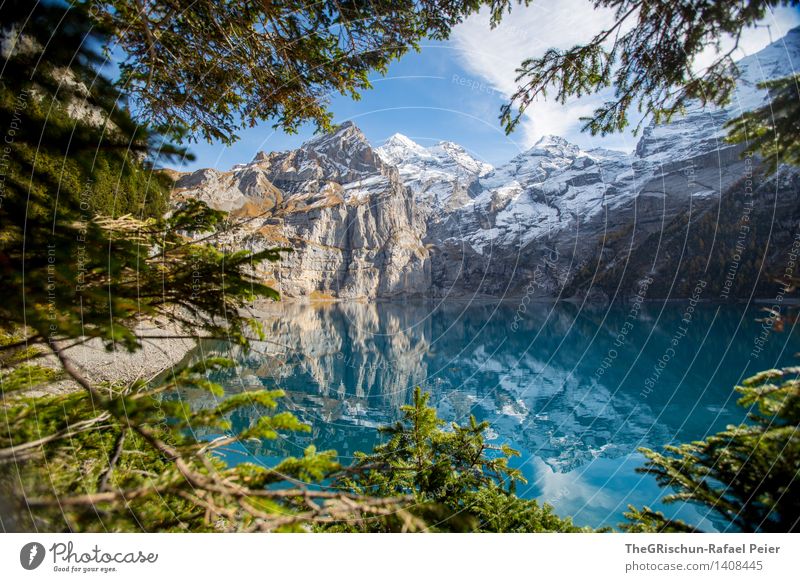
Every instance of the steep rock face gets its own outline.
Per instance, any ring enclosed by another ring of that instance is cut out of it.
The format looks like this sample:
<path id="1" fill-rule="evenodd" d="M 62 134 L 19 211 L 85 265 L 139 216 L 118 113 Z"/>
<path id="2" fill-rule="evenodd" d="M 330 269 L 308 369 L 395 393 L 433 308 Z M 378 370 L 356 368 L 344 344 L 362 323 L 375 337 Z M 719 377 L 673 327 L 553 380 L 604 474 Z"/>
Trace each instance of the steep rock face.
<path id="1" fill-rule="evenodd" d="M 260 275 L 288 297 L 312 296 L 352 298 L 363 297 L 389 297 L 400 294 L 422 294 L 430 288 L 429 256 L 422 242 L 425 227 L 416 214 L 412 195 L 399 179 L 396 169 L 383 163 L 357 128 L 346 122 L 337 132 L 310 141 L 297 150 L 259 155 L 250 163 L 228 172 L 202 170 L 183 176 L 176 184 L 176 198 L 193 197 L 206 201 L 212 207 L 232 212 L 234 217 L 251 218 L 244 227 L 226 237 L 225 244 L 235 248 L 259 249 L 278 245 L 294 249 L 278 266 L 263 265 Z"/>
<path id="2" fill-rule="evenodd" d="M 424 219 L 429 220 L 443 213 L 450 212 L 466 204 L 471 200 L 470 189 L 479 177 L 486 175 L 492 170 L 492 166 L 473 158 L 460 146 L 451 142 L 441 142 L 431 147 L 425 148 L 402 134 L 394 134 L 385 144 L 375 150 L 385 163 L 397 167 L 401 178 L 412 191 L 417 205 Z"/>
<path id="3" fill-rule="evenodd" d="M 661 254 L 651 252 L 662 243 L 660 232 L 682 220 L 688 224 L 707 213 L 717 211 L 754 192 L 756 206 L 780 208 L 790 219 L 797 207 L 797 170 L 782 168 L 783 179 L 768 179 L 759 174 L 759 160 L 742 156 L 745 148 L 725 143 L 726 121 L 766 102 L 768 94 L 756 86 L 762 80 L 791 74 L 791 63 L 800 59 L 800 29 L 795 29 L 785 38 L 739 62 L 742 75 L 731 103 L 726 108 L 703 108 L 698 104 L 689 107 L 684 116 L 668 124 L 648 127 L 632 155 L 600 149 L 585 151 L 559 137 L 549 136 L 503 166 L 477 178 L 470 188 L 473 197 L 465 204 L 435 216 L 428 226 L 428 241 L 431 245 L 433 294 L 441 296 L 464 295 L 566 297 L 586 295 L 599 276 L 606 284 L 593 290 L 608 298 L 617 294 L 619 279 L 604 276 L 610 272 L 620 273 L 631 257 L 644 250 L 653 258 L 650 266 L 641 265 L 626 274 L 629 283 L 623 294 L 636 286 L 630 279 L 644 279 L 654 272 L 668 279 L 677 274 L 658 268 L 673 248 L 665 248 Z M 698 243 L 696 251 L 713 254 L 712 242 Z M 767 233 L 761 241 L 767 245 L 781 240 Z M 668 244 L 673 247 L 681 239 L 673 235 Z M 681 269 L 675 261 L 667 261 L 671 268 Z"/>
<path id="4" fill-rule="evenodd" d="M 429 237 L 438 242 L 432 249 L 432 266 L 438 294 L 533 295 L 544 297 L 563 297 L 576 273 L 605 252 L 607 239 L 625 239 L 633 249 L 650 235 L 661 231 L 670 220 L 683 212 L 696 213 L 714 203 L 748 172 L 747 161 L 740 158 L 741 148 L 731 147 L 658 164 L 642 158 L 605 150 L 583 151 L 559 138 L 548 137 L 528 151 L 479 181 L 480 192 L 471 203 L 452 213 L 439 223 L 429 226 Z"/>
<path id="5" fill-rule="evenodd" d="M 551 296 L 568 274 L 562 271 L 565 255 L 583 252 L 580 246 L 592 246 L 595 227 L 590 232 L 586 225 L 596 223 L 604 214 L 604 204 L 617 204 L 617 197 L 626 195 L 623 189 L 610 187 L 623 179 L 627 168 L 625 154 L 607 151 L 583 152 L 561 138 L 550 136 L 539 141 L 534 147 L 480 179 L 472 189 L 478 193 L 468 204 L 444 216 L 429 227 L 429 238 L 438 242 L 432 250 L 434 279 L 438 284 L 436 292 L 443 294 L 476 294 L 499 296 L 514 294 L 536 275 L 539 291 Z"/>
<path id="6" fill-rule="evenodd" d="M 742 74 L 731 104 L 724 108 L 703 108 L 697 103 L 670 124 L 647 127 L 632 154 L 602 149 L 584 150 L 558 136 L 548 136 L 498 169 L 475 159 L 459 146 L 446 141 L 426 148 L 397 133 L 375 150 L 351 122 L 333 134 L 316 138 L 295 151 L 259 154 L 253 161 L 227 172 L 200 170 L 178 180 L 175 197 L 193 196 L 236 216 L 253 218 L 242 231 L 229 235 L 225 243 L 237 249 L 284 245 L 296 249 L 277 267 L 266 267 L 261 275 L 287 296 L 390 297 L 402 295 L 519 297 L 606 300 L 634 292 L 639 281 L 655 276 L 664 282 L 650 288 L 663 296 L 684 297 L 699 275 L 713 264 L 724 271 L 724 254 L 743 245 L 768 247 L 763 256 L 777 261 L 789 245 L 797 211 L 798 171 L 784 167 L 778 180 L 759 175 L 759 160 L 744 155 L 744 147 L 725 143 L 726 121 L 766 102 L 768 94 L 756 86 L 762 80 L 790 75 L 793 62 L 800 62 L 800 27 L 776 43 L 738 63 Z M 745 197 L 754 204 L 753 214 L 764 226 L 743 244 L 736 237 Z M 753 289 L 735 287 L 741 296 L 770 292 L 755 282 Z M 752 269 L 755 278 L 773 265 L 763 260 Z M 777 231 L 767 224 L 769 215 L 776 219 Z M 721 219 L 719 233 L 707 229 Z M 708 255 L 703 268 L 699 256 Z"/>

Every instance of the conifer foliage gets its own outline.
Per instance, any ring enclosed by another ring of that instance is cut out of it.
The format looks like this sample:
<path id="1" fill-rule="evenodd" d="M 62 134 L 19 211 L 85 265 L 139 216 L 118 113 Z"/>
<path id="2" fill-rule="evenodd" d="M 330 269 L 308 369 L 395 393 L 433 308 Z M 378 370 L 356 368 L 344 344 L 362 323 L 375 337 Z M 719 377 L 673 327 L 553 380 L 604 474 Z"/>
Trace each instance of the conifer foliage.
<path id="1" fill-rule="evenodd" d="M 514 494 L 516 484 L 525 482 L 521 472 L 509 465 L 509 461 L 520 453 L 506 445 L 496 446 L 487 443 L 484 435 L 490 424 L 471 417 L 466 425 L 452 423 L 448 426 L 428 403 L 430 396 L 418 387 L 414 391 L 413 403 L 401 407 L 403 419 L 380 430 L 387 436 L 386 442 L 375 447 L 373 453 L 358 453 L 352 471 L 339 481 L 339 487 L 364 495 L 382 497 L 407 497 L 414 501 L 408 510 L 424 523 L 428 531 L 492 531 L 496 532 L 585 531 L 573 525 L 570 520 L 557 517 L 550 506 L 541 506 L 534 500 L 521 499 Z M 398 527 L 391 520 L 373 521 L 347 526 L 337 525 L 334 530 L 386 531 L 387 527 Z"/>
<path id="2" fill-rule="evenodd" d="M 730 522 L 734 528 L 744 532 L 797 532 L 800 526 L 800 367 L 767 370 L 748 379 L 737 389 L 742 395 L 739 404 L 750 410 L 749 423 L 733 426 L 702 441 L 666 447 L 664 453 L 642 448 L 648 461 L 642 472 L 653 475 L 663 487 L 672 487 L 675 492 L 664 498 L 667 503 L 692 502 Z M 631 509 L 627 516 L 632 522 L 623 526 L 630 531 L 698 531 L 696 527 L 677 520 L 667 519 L 662 513 L 646 508 Z"/>
<path id="3" fill-rule="evenodd" d="M 321 129 L 331 129 L 331 115 L 326 106 L 330 95 L 343 94 L 357 99 L 362 91 L 372 87 L 368 75 L 374 71 L 385 73 L 389 64 L 426 38 L 447 39 L 452 27 L 483 6 L 487 6 L 494 22 L 513 4 L 513 0 L 464 0 L 455 2 L 436 0 L 394 0 L 390 3 L 359 0 L 290 0 L 279 2 L 248 0 L 221 2 L 214 0 L 86 0 L 95 19 L 111 30 L 126 55 L 121 64 L 121 81 L 137 105 L 158 125 L 183 128 L 196 135 L 225 142 L 235 141 L 237 130 L 267 119 L 287 132 L 294 132 L 303 121 L 314 121 Z"/>
<path id="4" fill-rule="evenodd" d="M 207 374 L 232 363 L 219 358 L 173 370 L 163 378 L 96 384 L 74 363 L 70 350 L 88 341 L 102 341 L 109 350 L 138 350 L 143 339 L 136 332 L 139 321 L 158 317 L 183 326 L 187 336 L 217 336 L 246 346 L 249 321 L 243 309 L 255 297 L 277 298 L 277 293 L 250 276 L 253 263 L 279 259 L 281 249 L 226 253 L 210 244 L 226 224 L 226 216 L 200 203 L 186 204 L 164 215 L 171 180 L 153 166 L 160 157 L 184 154 L 153 130 L 134 122 L 118 89 L 101 74 L 104 59 L 98 50 L 109 43 L 108 31 L 95 27 L 84 9 L 55 2 L 38 3 L 10 0 L 0 6 L 4 57 L 0 95 L 0 127 L 4 133 L 0 215 L 0 396 L 0 517 L 2 530 L 88 531 L 257 530 L 297 529 L 310 522 L 343 519 L 358 507 L 363 515 L 404 514 L 396 499 L 371 500 L 343 492 L 309 491 L 301 479 L 317 479 L 338 467 L 331 453 L 307 449 L 302 457 L 285 459 L 272 468 L 245 464 L 229 469 L 212 453 L 246 439 L 275 438 L 281 433 L 309 429 L 289 413 L 274 413 L 280 391 L 254 391 L 224 399 L 221 387 L 207 380 Z M 204 390 L 217 398 L 215 407 L 194 412 L 173 396 L 178 390 Z M 230 433 L 229 415 L 245 405 L 263 413 L 258 421 L 242 433 Z M 209 442 L 192 437 L 199 426 L 219 437 Z M 277 491 L 266 487 L 278 481 L 288 485 Z"/>
<path id="5" fill-rule="evenodd" d="M 269 466 L 243 463 L 230 468 L 217 453 L 251 439 L 271 439 L 310 428 L 279 407 L 282 391 L 254 390 L 227 397 L 208 374 L 234 365 L 222 357 L 178 367 L 161 377 L 100 384 L 90 381 L 70 356 L 74 347 L 93 340 L 112 350 L 136 351 L 142 344 L 138 323 L 159 318 L 180 326 L 188 337 L 218 337 L 246 347 L 260 331 L 246 311 L 254 298 L 279 298 L 276 292 L 252 276 L 255 263 L 278 260 L 287 249 L 227 252 L 214 243 L 232 224 L 227 216 L 197 201 L 169 206 L 170 176 L 156 167 L 161 160 L 188 155 L 171 141 L 196 136 L 232 142 L 238 129 L 268 118 L 290 132 L 306 119 L 328 128 L 327 93 L 357 94 L 369 86 L 368 72 L 381 70 L 424 37 L 445 38 L 454 24 L 487 3 L 496 24 L 513 1 L 304 2 L 91 0 L 72 3 L 7 0 L 0 5 L 2 64 L 0 79 L 0 365 L 0 530 L 53 531 L 583 531 L 533 501 L 518 498 L 513 491 L 523 476 L 513 466 L 514 450 L 485 443 L 486 423 L 444 424 L 419 388 L 402 421 L 384 430 L 387 441 L 349 467 L 340 467 L 333 451 L 308 450 Z M 797 2 L 772 0 L 748 3 L 596 1 L 596 5 L 617 8 L 619 24 L 587 45 L 524 63 L 520 79 L 529 79 L 516 97 L 523 109 L 552 84 L 560 100 L 615 84 L 618 96 L 589 121 L 590 130 L 602 132 L 625 128 L 628 108 L 636 106 L 665 119 L 692 98 L 721 103 L 730 92 L 732 72 L 724 59 L 701 78 L 689 79 L 689 58 L 724 32 L 736 35 L 772 6 Z M 660 454 L 649 450 L 646 471 L 677 492 L 668 499 L 704 503 L 746 531 L 795 531 L 798 526 L 798 368 L 767 371 L 744 384 L 742 404 L 753 407 L 752 422 Z M 796 162 L 795 79 L 767 86 L 777 94 L 781 140 L 755 133 L 761 148 Z M 646 508 L 631 511 L 629 530 L 693 530 Z M 117 84 L 102 73 L 116 42 L 124 54 Z M 243 406 L 258 411 L 256 422 L 235 433 L 229 418 Z M 179 398 L 186 390 L 208 393 L 215 404 L 195 411 Z M 624 34 L 619 27 L 635 14 L 639 26 Z M 766 112 L 757 110 L 746 123 L 766 124 Z M 740 139 L 753 125 L 734 125 L 733 139 Z M 517 121 L 509 107 L 503 114 L 510 129 Z M 613 36 L 617 40 L 610 51 L 603 44 Z M 125 99 L 132 96 L 136 116 Z"/>
<path id="6" fill-rule="evenodd" d="M 747 144 L 749 148 L 760 153 L 771 171 L 775 172 L 781 163 L 800 167 L 800 104 L 800 75 L 793 75 L 759 84 L 759 88 L 768 90 L 770 95 L 768 103 L 758 108 L 730 121 L 727 125 L 730 131 L 727 138 L 730 142 Z"/>
<path id="7" fill-rule="evenodd" d="M 594 8 L 614 11 L 613 23 L 584 43 L 565 50 L 550 48 L 542 56 L 526 59 L 517 70 L 518 88 L 507 105 L 502 107 L 501 120 L 509 133 L 517 126 L 523 113 L 540 99 L 551 98 L 560 103 L 586 95 L 609 93 L 609 98 L 589 116 L 583 119 L 585 131 L 601 135 L 622 131 L 632 126 L 637 130 L 646 122 L 663 123 L 680 114 L 693 102 L 702 105 L 725 105 L 730 101 L 739 73 L 735 61 L 742 36 L 748 28 L 756 27 L 777 6 L 796 6 L 799 0 L 758 0 L 746 2 L 722 2 L 712 0 L 593 0 Z M 771 111 L 763 110 L 734 121 L 734 140 L 743 142 L 742 127 L 747 123 L 756 138 L 754 151 L 760 151 L 765 158 L 774 156 L 776 144 L 783 154 L 781 162 L 791 163 L 797 156 L 794 139 L 800 100 L 796 78 L 792 76 L 765 85 L 784 96 L 776 124 Z M 696 65 L 697 57 L 709 49 L 716 52 L 712 62 L 698 71 Z"/>

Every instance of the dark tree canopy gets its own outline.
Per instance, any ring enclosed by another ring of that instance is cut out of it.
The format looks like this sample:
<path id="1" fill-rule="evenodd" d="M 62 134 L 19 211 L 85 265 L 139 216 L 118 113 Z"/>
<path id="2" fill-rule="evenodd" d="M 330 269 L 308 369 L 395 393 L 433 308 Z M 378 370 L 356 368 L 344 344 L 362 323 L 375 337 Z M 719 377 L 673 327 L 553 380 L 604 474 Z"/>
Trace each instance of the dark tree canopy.
<path id="1" fill-rule="evenodd" d="M 767 16 L 771 8 L 798 4 L 798 0 L 755 0 L 747 2 L 722 2 L 715 0 L 593 0 L 595 8 L 613 9 L 616 17 L 613 25 L 599 33 L 587 42 L 567 50 L 549 49 L 542 57 L 526 59 L 518 70 L 519 87 L 509 104 L 503 107 L 501 118 L 508 132 L 513 130 L 524 111 L 540 98 L 551 97 L 560 103 L 612 87 L 614 96 L 585 119 L 585 130 L 602 135 L 623 130 L 631 125 L 632 113 L 642 115 L 642 121 L 651 118 L 656 122 L 665 122 L 695 100 L 703 104 L 723 105 L 728 101 L 734 88 L 738 72 L 733 59 L 735 50 L 744 31 Z M 696 57 L 710 46 L 720 51 L 713 63 L 698 74 L 693 68 Z M 724 39 L 733 39 L 733 48 L 722 51 Z"/>
<path id="2" fill-rule="evenodd" d="M 369 87 L 368 72 L 381 70 L 426 36 L 445 39 L 452 25 L 487 4 L 494 24 L 512 4 L 512 0 L 288 2 L 185 0 L 85 0 L 76 4 L 7 0 L 0 5 L 3 58 L 0 93 L 0 271 L 0 493 L 0 526 L 4 529 L 88 531 L 227 531 L 332 529 L 350 531 L 405 531 L 418 529 L 504 531 L 573 531 L 580 529 L 533 501 L 516 498 L 511 485 L 522 476 L 508 464 L 514 450 L 485 444 L 485 422 L 445 428 L 420 389 L 397 425 L 385 429 L 388 441 L 347 468 L 340 467 L 333 452 L 309 448 L 272 466 L 226 465 L 213 452 L 254 439 L 273 439 L 285 432 L 310 430 L 288 411 L 278 412 L 281 391 L 256 390 L 228 396 L 206 375 L 233 363 L 216 357 L 176 368 L 164 377 L 98 385 L 89 381 L 72 360 L 69 351 L 82 342 L 101 339 L 108 348 L 139 349 L 138 321 L 160 315 L 194 333 L 215 334 L 247 346 L 249 320 L 244 309 L 253 298 L 278 295 L 251 275 L 253 262 L 278 259 L 283 249 L 227 253 L 208 243 L 229 226 L 227 216 L 198 202 L 169 208 L 170 177 L 153 166 L 161 158 L 186 154 L 163 137 L 194 135 L 231 142 L 239 128 L 268 118 L 288 130 L 309 119 L 324 129 L 331 123 L 325 97 L 332 91 L 353 95 Z M 638 104 L 657 117 L 670 115 L 691 97 L 723 102 L 735 73 L 724 58 L 701 81 L 688 78 L 687 58 L 724 33 L 736 35 L 779 2 L 724 3 L 597 0 L 595 5 L 617 7 L 620 20 L 611 37 L 626 19 L 635 17 L 639 25 L 616 38 L 619 47 L 607 52 L 600 37 L 566 56 L 550 51 L 539 64 L 527 62 L 531 93 L 519 93 L 524 105 L 554 82 L 560 99 L 615 84 L 620 99 L 596 116 L 597 131 L 625 128 L 628 107 Z M 797 529 L 798 369 L 767 372 L 745 384 L 743 404 L 758 407 L 749 426 L 733 427 L 700 443 L 668 448 L 664 455 L 648 451 L 646 471 L 677 491 L 674 497 L 707 504 L 744 528 L 784 531 Z M 775 108 L 753 112 L 747 123 L 768 124 L 777 110 L 781 140 L 756 132 L 764 147 L 783 148 L 796 158 L 795 79 L 766 86 L 777 96 Z M 646 510 L 632 513 L 633 529 L 691 529 Z M 118 83 L 103 76 L 103 49 L 113 52 L 118 41 L 123 56 Z M 230 416 L 243 407 L 259 412 L 250 426 L 233 435 Z M 211 395 L 214 404 L 193 409 L 176 396 L 187 390 Z M 66 378 L 78 390 L 31 395 L 27 391 Z M 129 94 L 142 121 L 138 123 L 125 103 Z M 753 127 L 734 125 L 734 140 Z"/>
<path id="3" fill-rule="evenodd" d="M 370 86 L 369 73 L 384 73 L 391 62 L 417 46 L 424 38 L 447 39 L 453 26 L 483 8 L 488 9 L 490 25 L 497 25 L 515 5 L 521 11 L 529 0 L 400 0 L 395 2 L 304 0 L 276 3 L 244 0 L 222 3 L 211 0 L 82 0 L 96 21 L 113 35 L 106 48 L 121 58 L 119 85 L 123 87 L 140 119 L 171 133 L 231 143 L 239 130 L 266 120 L 290 133 L 309 120 L 323 130 L 330 129 L 332 116 L 328 109 L 329 97 L 339 93 L 356 99 Z M 615 23 L 585 43 L 564 51 L 550 48 L 542 57 L 526 59 L 518 70 L 519 89 L 500 113 L 505 129 L 512 132 L 524 111 L 540 98 L 550 97 L 560 102 L 612 88 L 614 97 L 585 119 L 585 128 L 595 135 L 621 131 L 635 123 L 667 121 L 693 101 L 720 106 L 729 100 L 738 74 L 733 58 L 742 33 L 766 17 L 772 7 L 797 5 L 799 0 L 756 0 L 749 2 L 720 2 L 713 0 L 593 0 L 594 7 L 614 10 Z M 774 142 L 788 145 L 785 129 L 776 139 L 773 119 L 758 125 L 748 117 L 750 131 L 757 135 L 755 146 L 762 155 L 781 154 L 790 164 L 796 155 Z M 694 69 L 695 58 L 710 46 L 720 51 L 713 63 L 698 74 Z M 789 106 L 800 101 L 800 93 L 791 92 Z M 732 49 L 722 50 L 724 39 L 732 40 Z M 744 132 L 736 131 L 735 139 L 741 141 Z"/>
<path id="4" fill-rule="evenodd" d="M 167 219 L 164 215 L 172 182 L 165 173 L 153 169 L 153 161 L 183 154 L 157 133 L 133 121 L 116 86 L 99 72 L 104 60 L 95 50 L 109 39 L 100 28 L 90 28 L 87 16 L 79 9 L 41 3 L 32 10 L 29 4 L 12 0 L 1 5 L 7 51 L 2 72 L 3 83 L 0 87 L 0 122 L 6 133 L 3 154 L 2 204 L 0 208 L 0 271 L 3 280 L 0 325 L 23 325 L 33 337 L 55 339 L 93 335 L 134 348 L 137 342 L 130 329 L 137 317 L 180 309 L 194 316 L 194 322 L 219 332 L 223 318 L 229 332 L 240 336 L 242 325 L 236 311 L 248 297 L 276 294 L 244 272 L 253 261 L 278 258 L 275 250 L 255 256 L 240 252 L 227 257 L 211 247 L 192 243 L 182 233 L 186 231 L 206 232 L 221 226 L 223 215 L 196 203 L 177 210 Z M 207 286 L 202 294 L 193 291 L 199 276 Z"/>
<path id="5" fill-rule="evenodd" d="M 746 380 L 737 389 L 742 395 L 739 404 L 750 410 L 749 423 L 730 427 L 701 441 L 665 447 L 664 453 L 642 449 L 649 462 L 639 471 L 654 475 L 661 486 L 673 488 L 674 492 L 665 498 L 666 502 L 693 502 L 722 517 L 742 532 L 797 532 L 800 524 L 800 367 L 768 370 Z M 632 521 L 624 528 L 631 531 L 698 531 L 696 527 L 677 520 L 669 520 L 661 513 L 646 507 L 642 509 L 631 509 L 626 516 Z"/>
<path id="6" fill-rule="evenodd" d="M 484 5 L 489 6 L 495 22 L 514 0 L 396 0 L 388 3 L 365 0 L 290 0 L 285 2 L 192 0 L 85 0 L 97 20 L 110 29 L 124 54 L 121 64 L 121 81 L 136 108 L 155 126 L 182 127 L 209 140 L 234 141 L 237 130 L 268 119 L 287 132 L 294 132 L 303 121 L 314 121 L 320 129 L 329 129 L 332 116 L 326 107 L 329 96 L 338 93 L 357 99 L 361 91 L 370 88 L 369 73 L 386 71 L 387 66 L 425 38 L 446 39 L 452 27 Z"/>
<path id="7" fill-rule="evenodd" d="M 167 154 L 182 155 L 157 133 L 132 121 L 119 90 L 100 73 L 103 61 L 95 49 L 109 42 L 108 34 L 94 26 L 81 7 L 11 0 L 0 5 L 4 64 L 0 89 L 0 127 L 5 132 L 0 169 L 0 424 L 0 526 L 4 531 L 107 531 L 296 530 L 309 522 L 344 519 L 358 506 L 367 515 L 403 515 L 396 499 L 365 500 L 348 492 L 308 491 L 300 480 L 316 480 L 339 468 L 331 452 L 318 453 L 311 446 L 298 458 L 285 458 L 272 467 L 243 464 L 230 468 L 213 453 L 218 447 L 310 429 L 288 412 L 274 412 L 282 392 L 255 390 L 229 397 L 205 375 L 233 364 L 224 358 L 206 358 L 192 365 L 176 365 L 163 377 L 93 383 L 72 356 L 74 348 L 90 340 L 133 351 L 142 345 L 137 323 L 158 317 L 182 327 L 190 336 L 213 334 L 246 345 L 249 320 L 241 309 L 256 296 L 277 298 L 277 293 L 250 275 L 253 262 L 278 259 L 280 250 L 224 252 L 207 243 L 225 226 L 226 216 L 196 201 L 166 212 L 171 180 L 151 163 Z M 244 406 L 259 413 L 252 425 L 239 432 L 232 432 L 229 417 Z M 187 390 L 211 394 L 214 405 L 194 410 L 174 393 Z M 222 436 L 210 443 L 195 436 L 198 431 Z M 266 488 L 283 482 L 280 492 Z M 207 232 L 205 240 L 189 236 Z M 67 389 L 54 383 L 68 381 Z"/>
<path id="8" fill-rule="evenodd" d="M 800 74 L 761 83 L 758 87 L 769 90 L 770 96 L 769 102 L 760 108 L 747 112 L 728 123 L 730 131 L 727 139 L 734 143 L 746 143 L 752 149 L 760 152 L 772 171 L 776 171 L 779 164 L 788 164 L 800 167 Z"/>

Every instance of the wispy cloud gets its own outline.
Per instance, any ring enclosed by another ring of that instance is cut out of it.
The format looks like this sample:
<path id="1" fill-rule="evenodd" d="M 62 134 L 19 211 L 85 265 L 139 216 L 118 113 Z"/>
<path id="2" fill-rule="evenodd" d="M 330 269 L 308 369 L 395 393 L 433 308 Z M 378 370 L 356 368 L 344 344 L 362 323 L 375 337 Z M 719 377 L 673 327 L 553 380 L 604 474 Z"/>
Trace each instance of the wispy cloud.
<path id="1" fill-rule="evenodd" d="M 613 23 L 613 12 L 607 9 L 594 10 L 589 0 L 561 0 L 557 3 L 533 3 L 529 6 L 514 9 L 495 30 L 489 28 L 487 14 L 475 15 L 456 28 L 451 40 L 463 68 L 509 97 L 516 89 L 516 70 L 525 58 L 539 56 L 550 47 L 565 49 L 588 40 L 595 34 Z M 601 94 L 575 99 L 563 106 L 551 100 L 540 100 L 530 106 L 520 125 L 521 140 L 530 146 L 543 135 L 553 134 L 562 136 L 584 147 L 606 147 L 625 150 L 633 149 L 636 138 L 627 133 L 600 138 L 581 132 L 580 117 L 588 115 L 611 94 Z M 800 23 L 800 12 L 795 8 L 779 8 L 759 27 L 747 30 L 737 52 L 738 58 L 756 52 Z M 713 51 L 708 51 L 697 60 L 696 67 L 701 68 L 711 63 L 714 57 Z"/>

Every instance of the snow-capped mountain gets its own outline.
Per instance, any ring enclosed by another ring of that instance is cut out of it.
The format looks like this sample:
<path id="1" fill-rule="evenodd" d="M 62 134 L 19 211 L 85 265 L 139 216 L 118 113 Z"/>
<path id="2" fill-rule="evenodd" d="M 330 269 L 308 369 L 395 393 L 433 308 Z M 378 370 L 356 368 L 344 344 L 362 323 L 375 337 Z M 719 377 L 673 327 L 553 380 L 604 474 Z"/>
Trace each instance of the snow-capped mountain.
<path id="1" fill-rule="evenodd" d="M 400 180 L 397 170 L 381 161 L 359 129 L 351 123 L 345 123 L 333 134 L 321 136 L 290 152 L 259 153 L 253 161 L 228 172 L 204 170 L 185 175 L 176 182 L 175 197 L 178 203 L 188 197 L 198 198 L 217 208 L 230 211 L 235 218 L 248 218 L 243 227 L 225 237 L 225 245 L 234 248 L 259 249 L 274 246 L 290 246 L 294 250 L 278 265 L 263 265 L 261 276 L 286 296 L 374 297 L 424 293 L 430 288 L 429 257 L 422 240 L 425 231 L 423 222 L 419 220 L 412 195 Z"/>
<path id="2" fill-rule="evenodd" d="M 557 136 L 544 137 L 530 149 L 476 181 L 471 202 L 451 212 L 441 224 L 429 225 L 428 238 L 439 243 L 431 248 L 433 278 L 442 293 L 472 292 L 496 296 L 533 294 L 542 297 L 570 297 L 596 287 L 606 296 L 632 293 L 638 281 L 657 273 L 661 280 L 660 295 L 683 296 L 700 266 L 685 267 L 692 261 L 724 271 L 732 261 L 722 252 L 737 245 L 767 246 L 766 268 L 787 246 L 787 229 L 777 229 L 770 235 L 773 214 L 790 222 L 798 213 L 797 170 L 784 169 L 781 180 L 768 180 L 758 172 L 759 161 L 743 155 L 746 148 L 725 143 L 726 121 L 768 101 L 768 93 L 756 86 L 759 82 L 792 74 L 800 60 L 800 27 L 782 39 L 739 63 L 742 76 L 730 104 L 722 108 L 691 106 L 684 116 L 668 124 L 647 127 L 633 155 L 599 149 L 585 151 Z M 714 232 L 702 236 L 689 225 L 702 219 L 715 224 L 719 232 L 742 230 L 735 223 L 751 216 L 739 208 L 744 202 L 755 204 L 747 241 L 714 239 Z M 759 207 L 765 211 L 760 233 L 755 227 Z M 651 257 L 650 264 L 631 265 L 631 258 Z M 746 297 L 756 283 L 749 281 L 751 289 L 738 288 Z M 747 260 L 761 260 L 754 255 Z"/>
<path id="3" fill-rule="evenodd" d="M 758 88 L 758 84 L 766 80 L 782 78 L 796 73 L 800 67 L 800 27 L 791 30 L 785 37 L 769 45 L 757 53 L 747 56 L 736 63 L 740 75 L 730 101 L 725 107 L 704 107 L 697 102 L 690 104 L 685 115 L 666 124 L 646 128 L 636 150 L 636 156 L 644 161 L 656 164 L 674 159 L 685 158 L 716 152 L 720 148 L 726 148 L 724 141 L 727 131 L 723 123 L 769 102 L 768 90 Z"/>
<path id="4" fill-rule="evenodd" d="M 604 208 L 627 198 L 627 192 L 611 190 L 608 186 L 621 182 L 630 168 L 629 156 L 619 152 L 598 149 L 587 152 L 557 136 L 544 136 L 529 150 L 479 180 L 476 189 L 480 192 L 462 212 L 492 217 L 488 228 L 477 228 L 456 237 L 471 245 L 474 250 L 480 253 L 494 245 L 518 244 L 523 247 L 535 239 L 547 236 L 563 226 L 568 217 L 579 216 L 585 221 L 603 212 Z"/>
<path id="5" fill-rule="evenodd" d="M 404 135 L 397 133 L 375 150 L 384 162 L 397 168 L 403 181 L 413 192 L 416 200 L 428 215 L 455 209 L 470 201 L 469 189 L 478 177 L 484 176 L 492 170 L 492 166 L 474 158 L 462 147 L 452 142 L 443 141 L 431 147 L 423 147 Z"/>
<path id="6" fill-rule="evenodd" d="M 776 180 L 759 175 L 759 160 L 743 155 L 746 148 L 725 143 L 725 121 L 765 102 L 768 95 L 756 85 L 763 80 L 789 75 L 800 60 L 800 27 L 782 39 L 738 63 L 743 74 L 731 103 L 723 108 L 690 106 L 684 116 L 668 124 L 647 127 L 632 155 L 604 149 L 585 150 L 557 136 L 548 136 L 506 163 L 495 169 L 448 141 L 427 148 L 398 133 L 375 149 L 353 123 L 344 123 L 336 132 L 311 140 L 295 151 L 258 154 L 253 161 L 226 172 L 203 170 L 183 176 L 177 183 L 176 198 L 197 197 L 237 215 L 256 216 L 241 234 L 229 236 L 228 244 L 257 248 L 278 243 L 297 248 L 280 267 L 268 267 L 263 275 L 288 296 L 378 297 L 411 294 L 439 296 L 485 296 L 532 295 L 543 298 L 630 295 L 642 279 L 657 279 L 648 292 L 665 296 L 685 296 L 701 273 L 727 270 L 734 246 L 740 263 L 753 267 L 754 279 L 780 257 L 800 215 L 798 208 L 798 171 L 785 169 Z M 753 282 L 741 275 L 735 293 L 751 296 Z M 744 249 L 766 246 L 768 251 L 743 258 Z M 739 221 L 750 220 L 748 235 L 741 241 Z"/>

